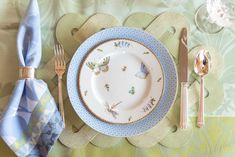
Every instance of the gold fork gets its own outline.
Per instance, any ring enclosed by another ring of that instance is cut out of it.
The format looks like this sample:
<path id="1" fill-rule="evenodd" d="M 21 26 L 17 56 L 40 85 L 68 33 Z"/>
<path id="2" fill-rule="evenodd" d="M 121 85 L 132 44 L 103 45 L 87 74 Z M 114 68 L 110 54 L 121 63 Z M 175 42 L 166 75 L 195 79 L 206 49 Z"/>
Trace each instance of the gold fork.
<path id="1" fill-rule="evenodd" d="M 65 122 L 64 112 L 63 99 L 62 81 L 62 77 L 66 70 L 66 64 L 64 54 L 64 50 L 62 45 L 58 44 L 57 43 L 54 47 L 55 59 L 55 71 L 57 75 L 58 79 L 58 94 L 59 104 L 59 108 L 62 118 L 63 121 Z"/>

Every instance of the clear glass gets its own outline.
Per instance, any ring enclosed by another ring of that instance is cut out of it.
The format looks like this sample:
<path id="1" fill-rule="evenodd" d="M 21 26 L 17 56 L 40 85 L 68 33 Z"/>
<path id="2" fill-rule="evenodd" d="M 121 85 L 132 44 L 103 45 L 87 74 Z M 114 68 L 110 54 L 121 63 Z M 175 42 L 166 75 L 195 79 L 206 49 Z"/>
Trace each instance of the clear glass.
<path id="1" fill-rule="evenodd" d="M 209 33 L 216 33 L 220 31 L 224 27 L 230 27 L 235 26 L 235 0 L 207 0 L 206 4 L 202 5 L 197 11 L 195 17 L 195 21 L 198 28 L 202 31 Z"/>

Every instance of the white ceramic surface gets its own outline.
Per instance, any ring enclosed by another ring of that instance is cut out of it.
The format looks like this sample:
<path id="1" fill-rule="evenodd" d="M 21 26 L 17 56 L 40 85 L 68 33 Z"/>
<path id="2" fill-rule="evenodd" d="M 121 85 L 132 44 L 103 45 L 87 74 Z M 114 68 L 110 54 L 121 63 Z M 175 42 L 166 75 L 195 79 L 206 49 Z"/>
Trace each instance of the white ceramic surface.
<path id="1" fill-rule="evenodd" d="M 79 91 L 83 101 L 87 108 L 98 118 L 106 122 L 124 124 L 134 122 L 141 119 L 150 113 L 157 105 L 161 97 L 163 90 L 163 84 L 164 82 L 162 68 L 157 58 L 150 50 L 140 43 L 127 39 L 113 39 L 102 43 L 92 49 L 82 64 L 79 76 Z"/>

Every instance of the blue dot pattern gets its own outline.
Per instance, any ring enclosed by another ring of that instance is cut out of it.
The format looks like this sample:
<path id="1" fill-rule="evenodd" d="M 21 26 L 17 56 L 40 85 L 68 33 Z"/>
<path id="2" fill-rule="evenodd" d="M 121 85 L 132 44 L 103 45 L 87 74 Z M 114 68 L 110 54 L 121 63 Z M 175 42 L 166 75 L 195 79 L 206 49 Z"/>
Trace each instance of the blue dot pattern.
<path id="1" fill-rule="evenodd" d="M 106 29 L 95 34 L 90 37 L 78 48 L 73 57 L 70 63 L 67 76 L 67 80 L 68 94 L 73 107 L 76 112 L 83 121 L 92 128 L 101 133 L 112 136 L 119 137 L 127 137 L 137 135 L 142 133 L 150 129 L 156 125 L 167 113 L 175 100 L 177 92 L 178 84 L 178 80 L 176 67 L 174 62 L 168 51 L 161 42 L 156 39 L 151 35 L 141 30 L 135 28 L 125 27 L 115 27 Z M 86 55 L 92 48 L 101 43 L 108 40 L 113 39 L 117 39 L 120 38 L 124 38 L 133 40 L 141 43 L 151 50 L 156 55 L 159 60 L 163 70 L 164 76 L 164 88 L 162 97 L 157 107 L 148 115 L 144 118 L 136 122 L 128 124 L 113 124 L 102 121 L 89 112 L 83 104 L 79 96 L 78 83 L 78 75 L 79 69 L 83 60 Z"/>

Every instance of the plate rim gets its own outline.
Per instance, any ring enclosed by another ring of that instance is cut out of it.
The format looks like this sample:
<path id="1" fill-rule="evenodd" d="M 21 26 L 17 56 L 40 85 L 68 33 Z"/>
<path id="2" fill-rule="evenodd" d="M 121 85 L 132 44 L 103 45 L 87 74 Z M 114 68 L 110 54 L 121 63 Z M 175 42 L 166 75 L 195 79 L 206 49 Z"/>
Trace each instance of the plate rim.
<path id="1" fill-rule="evenodd" d="M 142 133 L 150 129 L 155 126 L 158 122 L 164 118 L 172 107 L 176 99 L 178 90 L 178 76 L 177 67 L 171 55 L 166 47 L 157 39 L 152 35 L 145 31 L 133 27 L 129 27 L 117 26 L 119 27 L 114 27 L 103 30 L 94 34 L 85 40 L 78 48 L 74 54 L 72 58 L 68 69 L 67 78 L 67 89 L 72 86 L 73 90 L 68 90 L 69 99 L 75 111 L 80 118 L 89 126 L 95 130 L 99 132 L 110 136 L 119 137 L 125 137 L 137 135 Z M 87 51 L 97 44 L 87 45 L 90 43 L 96 41 L 96 43 L 100 43 L 109 39 L 116 38 L 125 38 L 122 36 L 135 40 L 139 42 L 145 42 L 144 45 L 152 50 L 159 58 L 164 58 L 170 62 L 167 64 L 163 64 L 164 60 L 159 62 L 163 65 L 163 69 L 164 77 L 168 70 L 172 70 L 173 74 L 169 75 L 170 79 L 165 77 L 166 81 L 171 84 L 167 85 L 165 82 L 163 98 L 160 101 L 161 104 L 156 107 L 153 112 L 149 114 L 142 120 L 132 123 L 123 125 L 115 124 L 111 124 L 100 120 L 93 116 L 93 114 L 89 112 L 81 102 L 78 95 L 77 84 L 78 73 L 78 69 L 87 52 L 83 52 L 85 48 Z M 170 98 L 166 96 L 166 90 L 171 93 Z M 162 56 L 157 52 L 161 50 L 165 52 Z M 170 86 L 174 84 L 173 91 L 169 91 Z M 76 71 L 75 77 L 70 77 L 74 72 L 74 68 Z M 165 99 L 170 99 L 170 103 L 168 102 L 161 102 Z M 155 112 L 159 112 L 160 109 L 160 115 L 154 114 Z M 81 61 L 76 65 L 76 59 Z M 140 36 L 134 36 L 133 37 L 134 33 Z M 144 41 L 141 37 L 145 37 Z M 149 41 L 145 41 L 147 37 Z M 166 108 L 163 107 L 167 104 Z M 162 110 L 165 112 L 162 114 Z M 126 32 L 130 32 L 126 34 Z M 110 34 L 108 33 L 113 32 Z"/>
<path id="2" fill-rule="evenodd" d="M 160 101 L 162 97 L 164 92 L 165 78 L 163 68 L 160 62 L 159 58 L 157 58 L 156 54 L 146 46 L 142 43 L 139 42 L 132 39 L 126 38 L 111 38 L 109 39 L 99 43 L 91 48 L 84 56 L 82 61 L 80 62 L 78 70 L 78 92 L 80 99 L 83 104 L 87 109 L 90 112 L 97 118 L 101 120 L 102 121 L 112 124 L 117 124 L 124 125 L 134 123 L 143 119 L 147 116 L 158 106 Z M 106 43 L 111 41 L 115 41 L 116 40 L 128 40 L 136 43 L 141 45 L 151 52 L 155 59 L 159 64 L 161 70 L 163 83 L 160 96 L 156 104 L 151 110 L 151 111 L 146 114 L 140 118 L 134 121 L 128 122 L 118 123 L 120 122 L 114 122 L 108 121 L 102 118 L 95 113 L 89 108 L 87 103 L 85 101 L 81 93 L 80 86 L 79 81 L 80 83 L 80 77 L 82 67 L 85 63 L 85 62 L 88 57 L 92 52 L 95 49 L 99 46 Z"/>

